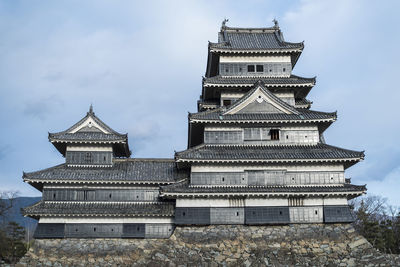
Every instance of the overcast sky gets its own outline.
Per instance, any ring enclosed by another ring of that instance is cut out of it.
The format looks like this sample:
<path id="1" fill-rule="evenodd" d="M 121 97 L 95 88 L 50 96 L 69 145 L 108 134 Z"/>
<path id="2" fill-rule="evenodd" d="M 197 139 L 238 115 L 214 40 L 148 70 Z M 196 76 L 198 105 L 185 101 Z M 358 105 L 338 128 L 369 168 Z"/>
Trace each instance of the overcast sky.
<path id="1" fill-rule="evenodd" d="M 187 111 L 196 112 L 196 103 L 201 92 L 201 78 L 205 73 L 208 41 L 215 41 L 223 19 L 229 18 L 228 26 L 249 27 L 269 27 L 274 18 L 278 19 L 286 40 L 290 42 L 305 41 L 305 48 L 294 70 L 294 74 L 306 77 L 317 76 L 317 83 L 308 97 L 314 102 L 313 109 L 323 111 L 338 111 L 338 119 L 325 133 L 327 143 L 355 150 L 366 150 L 366 160 L 348 169 L 346 177 L 351 177 L 354 184 L 367 184 L 368 192 L 387 197 L 392 205 L 400 206 L 400 124 L 398 107 L 400 99 L 399 76 L 400 1 L 211 1 L 28 1 L 0 1 L 0 141 L 0 190 L 18 190 L 23 196 L 37 196 L 41 193 L 21 181 L 22 171 L 35 171 L 62 163 L 64 159 L 48 141 L 48 133 L 65 130 L 84 116 L 92 103 L 96 114 L 111 127 L 120 132 L 129 134 L 129 144 L 134 157 L 173 157 L 174 151 L 185 150 L 187 142 Z"/>

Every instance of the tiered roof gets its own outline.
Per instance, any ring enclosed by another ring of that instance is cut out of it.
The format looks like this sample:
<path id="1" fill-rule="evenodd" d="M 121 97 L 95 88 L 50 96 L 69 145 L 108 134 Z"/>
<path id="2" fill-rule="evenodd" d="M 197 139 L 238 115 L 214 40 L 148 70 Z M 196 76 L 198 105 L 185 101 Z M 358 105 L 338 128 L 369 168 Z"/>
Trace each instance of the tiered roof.
<path id="1" fill-rule="evenodd" d="M 105 216 L 119 216 L 124 217 L 128 216 L 133 217 L 169 217 L 174 215 L 174 203 L 166 202 L 151 203 L 137 202 L 96 202 L 94 201 L 90 202 L 68 201 L 40 201 L 37 203 L 24 209 L 24 215 L 36 218 L 43 216 L 86 216 L 90 217 Z"/>
<path id="2" fill-rule="evenodd" d="M 222 107 L 212 110 L 189 114 L 189 122 L 225 123 L 236 122 L 256 123 L 260 122 L 267 123 L 274 123 L 285 122 L 289 123 L 318 122 L 326 122 L 331 123 L 336 120 L 337 116 L 336 112 L 329 113 L 310 110 L 302 108 L 297 109 L 283 101 L 272 93 L 263 85 L 263 81 L 259 80 L 253 85 L 253 89 L 248 92 L 238 101 L 227 107 Z M 230 112 L 249 99 L 257 90 L 261 90 L 270 100 L 275 103 L 287 112 L 281 113 L 232 113 Z M 309 101 L 305 103 L 309 105 Z"/>
<path id="3" fill-rule="evenodd" d="M 36 172 L 24 173 L 23 176 L 24 181 L 29 183 L 41 191 L 43 183 L 85 183 L 108 184 L 169 184 L 188 176 L 184 170 L 178 171 L 174 159 L 116 159 L 112 167 L 104 168 L 67 167 L 67 164 L 63 164 Z"/>
<path id="4" fill-rule="evenodd" d="M 261 197 L 259 196 L 268 197 L 284 197 L 295 196 L 299 197 L 308 196 L 324 196 L 328 195 L 337 197 L 342 196 L 353 198 L 362 194 L 366 191 L 365 185 L 360 186 L 348 184 L 340 185 L 325 185 L 303 186 L 299 185 L 291 186 L 214 186 L 204 186 L 190 185 L 187 180 L 167 186 L 161 186 L 161 196 L 170 198 L 183 197 L 205 197 L 209 196 L 220 197 L 230 197 L 245 196 Z"/>
<path id="5" fill-rule="evenodd" d="M 343 162 L 345 167 L 348 168 L 364 158 L 364 152 L 353 151 L 321 143 L 314 145 L 228 145 L 218 145 L 202 144 L 191 148 L 181 152 L 176 152 L 175 157 L 177 163 L 184 162 L 208 162 L 231 163 L 239 162 L 242 163 L 256 162 L 261 163 L 281 163 L 310 162 Z"/>
<path id="6" fill-rule="evenodd" d="M 91 105 L 90 108 L 85 117 L 69 128 L 67 130 L 55 133 L 49 133 L 49 140 L 64 156 L 65 154 L 67 144 L 112 144 L 114 148 L 114 153 L 116 157 L 129 157 L 131 153 L 129 150 L 127 134 L 122 134 L 115 131 L 107 125 L 95 115 L 95 114 Z"/>
<path id="7" fill-rule="evenodd" d="M 227 27 L 224 23 L 218 35 L 218 43 L 214 43 L 210 42 L 209 45 L 210 50 L 214 52 L 231 53 L 243 52 L 264 53 L 298 52 L 301 52 L 304 47 L 304 42 L 294 43 L 286 42 L 277 23 L 273 27 L 261 28 L 247 28 Z"/>
<path id="8" fill-rule="evenodd" d="M 224 76 L 218 75 L 211 77 L 207 78 L 203 78 L 203 86 L 208 87 L 212 86 L 219 87 L 233 87 L 231 86 L 240 87 L 252 87 L 257 81 L 261 80 L 263 84 L 267 87 L 313 87 L 316 82 L 316 77 L 310 78 L 306 78 L 294 75 L 292 75 L 289 77 L 256 77 Z"/>

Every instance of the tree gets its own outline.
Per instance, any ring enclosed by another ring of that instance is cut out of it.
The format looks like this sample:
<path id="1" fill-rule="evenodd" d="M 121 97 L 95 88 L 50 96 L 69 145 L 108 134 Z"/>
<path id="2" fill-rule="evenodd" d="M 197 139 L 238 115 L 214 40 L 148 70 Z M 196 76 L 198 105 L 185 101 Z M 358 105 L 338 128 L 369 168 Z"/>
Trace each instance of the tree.
<path id="1" fill-rule="evenodd" d="M 14 205 L 14 201 L 18 192 L 10 191 L 8 192 L 0 192 L 0 219 L 4 222 L 0 226 L 0 259 L 8 263 L 15 263 L 26 253 L 26 249 L 24 241 L 25 237 L 25 229 L 15 222 L 8 222 L 7 224 L 5 218 Z"/>
<path id="2" fill-rule="evenodd" d="M 353 206 L 355 212 L 356 218 L 354 225 L 357 231 L 362 235 L 376 248 L 385 253 L 400 253 L 400 222 L 397 209 L 387 204 L 387 202 L 385 198 L 378 196 L 370 195 L 351 202 L 351 206 Z"/>
<path id="3" fill-rule="evenodd" d="M 16 222 L 9 222 L 6 228 L 6 231 L 0 230 L 0 255 L 1 259 L 8 263 L 15 263 L 27 252 L 26 247 L 24 241 L 25 233 L 25 229 Z"/>
<path id="4" fill-rule="evenodd" d="M 0 191 L 0 217 L 4 217 L 9 210 L 13 207 L 14 201 L 18 194 L 18 192 L 14 191 Z"/>

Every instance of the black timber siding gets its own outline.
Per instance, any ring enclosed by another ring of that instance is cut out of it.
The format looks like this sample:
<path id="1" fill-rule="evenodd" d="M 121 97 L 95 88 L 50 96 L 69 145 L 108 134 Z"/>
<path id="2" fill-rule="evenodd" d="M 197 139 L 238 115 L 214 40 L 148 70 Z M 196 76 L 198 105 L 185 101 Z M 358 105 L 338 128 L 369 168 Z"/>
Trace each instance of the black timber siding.
<path id="1" fill-rule="evenodd" d="M 131 223 L 127 224 L 124 224 L 123 226 L 122 237 L 125 238 L 145 238 L 145 224 L 143 223 Z"/>
<path id="2" fill-rule="evenodd" d="M 213 207 L 211 208 L 210 209 L 210 224 L 244 224 L 245 217 L 244 212 L 244 207 Z"/>
<path id="3" fill-rule="evenodd" d="M 38 239 L 55 238 L 168 238 L 172 233 L 174 229 L 173 224 L 156 224 L 134 223 L 99 223 L 95 224 L 91 223 L 73 223 L 69 224 L 57 223 L 39 223 L 34 234 L 34 238 Z"/>
<path id="4" fill-rule="evenodd" d="M 324 206 L 323 210 L 324 216 L 324 222 L 327 223 L 337 223 L 352 222 L 354 221 L 354 217 L 348 205 L 344 205 L 342 206 Z"/>
<path id="5" fill-rule="evenodd" d="M 284 206 L 280 207 L 245 207 L 245 224 L 251 225 L 266 224 L 283 224 L 290 223 L 289 208 L 290 207 Z"/>
<path id="6" fill-rule="evenodd" d="M 80 223 L 78 224 L 66 224 L 65 229 L 65 237 L 70 238 L 113 238 L 121 237 L 122 228 L 122 224 L 87 224 Z"/>
<path id="7" fill-rule="evenodd" d="M 113 201 L 158 201 L 159 190 L 158 188 L 152 189 L 86 189 L 57 189 L 49 188 L 43 190 L 43 199 L 47 201 Z"/>
<path id="8" fill-rule="evenodd" d="M 63 238 L 65 234 L 65 224 L 61 223 L 39 223 L 37 226 L 33 237 L 36 239 L 55 238 Z"/>
<path id="9" fill-rule="evenodd" d="M 113 152 L 101 151 L 67 151 L 66 154 L 66 162 L 67 164 L 78 165 L 110 165 L 112 164 Z"/>
<path id="10" fill-rule="evenodd" d="M 177 207 L 175 211 L 175 224 L 180 225 L 209 225 L 210 223 L 210 208 L 206 207 L 205 208 L 201 207 Z"/>

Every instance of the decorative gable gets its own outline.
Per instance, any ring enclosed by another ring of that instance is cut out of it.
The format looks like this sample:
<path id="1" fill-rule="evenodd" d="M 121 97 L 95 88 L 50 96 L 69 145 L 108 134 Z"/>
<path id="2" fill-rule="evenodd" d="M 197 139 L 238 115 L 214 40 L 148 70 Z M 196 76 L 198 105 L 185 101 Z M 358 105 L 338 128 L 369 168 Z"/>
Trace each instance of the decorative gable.
<path id="1" fill-rule="evenodd" d="M 261 113 L 271 113 L 296 114 L 300 114 L 297 110 L 280 99 L 274 95 L 267 89 L 263 86 L 261 82 L 257 82 L 254 88 L 250 91 L 238 101 L 229 107 L 223 115 L 232 114 L 238 114 Z"/>
<path id="2" fill-rule="evenodd" d="M 103 127 L 97 123 L 91 115 L 90 112 L 89 114 L 84 121 L 83 121 L 78 125 L 74 128 L 72 129 L 67 133 L 86 132 L 101 132 L 105 134 L 110 134 L 110 132 L 108 131 Z"/>

